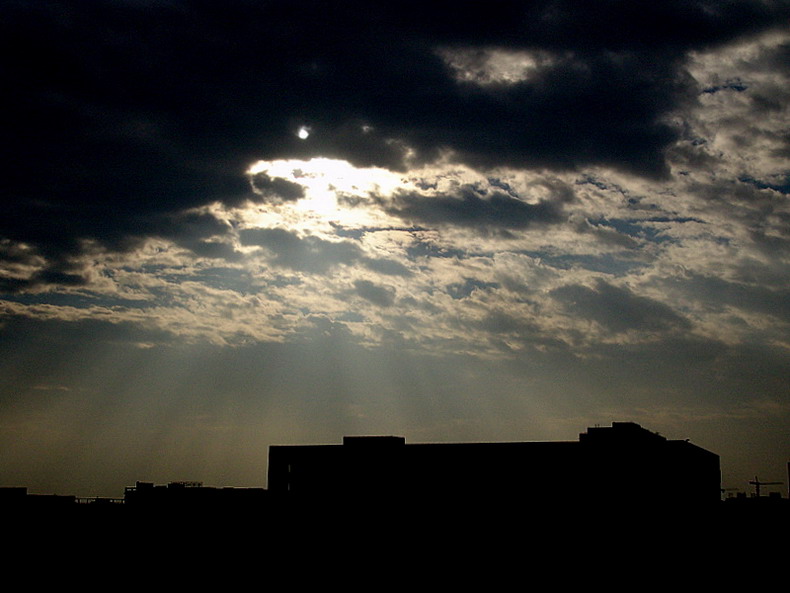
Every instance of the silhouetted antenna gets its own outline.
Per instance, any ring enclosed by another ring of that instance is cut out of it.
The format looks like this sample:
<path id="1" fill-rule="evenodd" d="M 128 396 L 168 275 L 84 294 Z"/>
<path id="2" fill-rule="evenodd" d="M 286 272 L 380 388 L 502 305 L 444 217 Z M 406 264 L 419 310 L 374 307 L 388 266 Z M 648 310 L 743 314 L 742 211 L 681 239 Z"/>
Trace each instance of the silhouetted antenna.
<path id="1" fill-rule="evenodd" d="M 781 485 L 783 482 L 760 482 L 756 475 L 755 477 L 756 478 L 748 483 L 755 486 L 755 493 L 756 497 L 760 498 L 760 490 L 761 486 L 774 485 Z"/>

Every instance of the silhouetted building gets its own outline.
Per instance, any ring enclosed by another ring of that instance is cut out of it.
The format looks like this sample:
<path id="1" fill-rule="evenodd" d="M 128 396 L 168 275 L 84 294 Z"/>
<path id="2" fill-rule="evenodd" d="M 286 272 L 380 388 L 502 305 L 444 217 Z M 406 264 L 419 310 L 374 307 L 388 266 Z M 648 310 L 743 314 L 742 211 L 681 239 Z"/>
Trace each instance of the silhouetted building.
<path id="1" fill-rule="evenodd" d="M 533 508 L 559 505 L 568 508 L 587 506 L 687 508 L 716 505 L 720 500 L 719 456 L 683 440 L 669 440 L 630 422 L 615 422 L 612 426 L 591 428 L 576 441 L 430 444 L 407 444 L 403 437 L 344 437 L 342 445 L 270 446 L 268 488 L 271 493 L 302 500 L 332 500 L 354 502 L 407 502 L 411 504 L 461 504 L 468 508 L 481 505 L 493 508 L 516 504 Z"/>
<path id="2" fill-rule="evenodd" d="M 0 507 L 9 508 L 20 508 L 42 510 L 55 508 L 60 509 L 67 507 L 75 506 L 77 502 L 76 496 L 68 495 L 42 494 L 29 494 L 27 487 L 0 487 Z"/>
<path id="3" fill-rule="evenodd" d="M 124 495 L 124 501 L 127 506 L 140 509 L 172 509 L 205 510 L 237 509 L 244 507 L 260 506 L 265 501 L 267 492 L 264 488 L 208 487 L 199 482 L 171 482 L 166 485 L 156 485 L 152 483 L 138 481 L 134 487 L 126 487 Z"/>

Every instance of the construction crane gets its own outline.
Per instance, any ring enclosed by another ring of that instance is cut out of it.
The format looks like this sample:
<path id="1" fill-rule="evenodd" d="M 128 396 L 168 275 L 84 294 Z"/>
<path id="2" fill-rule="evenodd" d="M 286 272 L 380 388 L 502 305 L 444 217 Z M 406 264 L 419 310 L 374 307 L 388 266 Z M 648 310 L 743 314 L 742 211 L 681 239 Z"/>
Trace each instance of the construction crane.
<path id="1" fill-rule="evenodd" d="M 760 496 L 760 490 L 761 486 L 774 485 L 780 485 L 784 483 L 780 482 L 760 482 L 756 475 L 755 477 L 756 478 L 748 483 L 755 486 L 755 494 L 758 499 Z"/>

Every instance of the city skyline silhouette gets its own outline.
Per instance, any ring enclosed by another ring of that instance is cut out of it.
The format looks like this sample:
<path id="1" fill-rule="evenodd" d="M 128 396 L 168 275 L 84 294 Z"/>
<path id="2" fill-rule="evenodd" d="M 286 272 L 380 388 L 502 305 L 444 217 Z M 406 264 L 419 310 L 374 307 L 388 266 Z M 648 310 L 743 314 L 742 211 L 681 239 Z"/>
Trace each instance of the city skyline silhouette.
<path id="1" fill-rule="evenodd" d="M 597 506 L 654 509 L 715 508 L 717 503 L 761 499 L 781 500 L 787 497 L 775 487 L 786 485 L 784 481 L 747 480 L 754 490 L 749 497 L 744 490 L 723 487 L 719 455 L 692 444 L 689 439 L 672 440 L 632 422 L 612 422 L 611 426 L 594 426 L 579 434 L 578 441 L 538 441 L 474 443 L 409 443 L 401 436 L 344 436 L 342 444 L 300 445 L 270 445 L 267 484 L 257 487 L 209 486 L 200 481 L 171 481 L 165 484 L 141 481 L 125 488 L 123 497 L 85 497 L 29 492 L 26 486 L 0 484 L 1 503 L 12 506 L 24 504 L 65 508 L 74 504 L 125 505 L 172 508 L 182 505 L 209 508 L 213 505 L 271 505 L 273 499 L 346 500 L 351 505 L 367 498 L 423 504 L 432 501 L 462 501 L 468 505 L 498 499 L 498 504 L 577 507 L 582 511 Z M 786 467 L 790 478 L 790 460 Z"/>

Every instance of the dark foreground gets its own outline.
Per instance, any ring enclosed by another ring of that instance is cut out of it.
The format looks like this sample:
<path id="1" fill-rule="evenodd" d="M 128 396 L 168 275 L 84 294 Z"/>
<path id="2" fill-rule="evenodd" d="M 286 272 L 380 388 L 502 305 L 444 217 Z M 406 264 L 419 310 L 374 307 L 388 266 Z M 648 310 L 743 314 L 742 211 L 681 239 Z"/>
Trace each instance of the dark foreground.
<path id="1" fill-rule="evenodd" d="M 166 587 L 234 590 L 247 589 L 276 590 L 309 587 L 378 590 L 468 589 L 497 590 L 591 586 L 619 589 L 718 587 L 729 589 L 743 577 L 766 586 L 782 583 L 788 556 L 788 507 L 784 504 L 760 508 L 722 504 L 717 507 L 683 512 L 658 509 L 617 508 L 577 509 L 504 507 L 491 500 L 478 509 L 438 502 L 428 505 L 310 503 L 302 501 L 262 509 L 134 508 L 128 505 L 84 505 L 43 512 L 21 509 L 4 511 L 6 583 L 14 575 L 21 577 L 20 586 L 78 586 L 83 589 L 119 591 Z"/>

